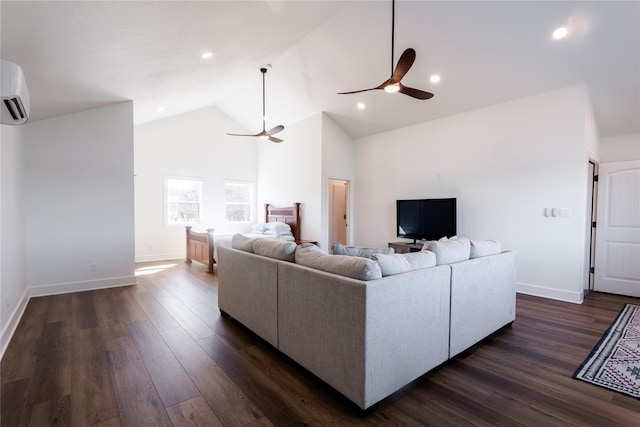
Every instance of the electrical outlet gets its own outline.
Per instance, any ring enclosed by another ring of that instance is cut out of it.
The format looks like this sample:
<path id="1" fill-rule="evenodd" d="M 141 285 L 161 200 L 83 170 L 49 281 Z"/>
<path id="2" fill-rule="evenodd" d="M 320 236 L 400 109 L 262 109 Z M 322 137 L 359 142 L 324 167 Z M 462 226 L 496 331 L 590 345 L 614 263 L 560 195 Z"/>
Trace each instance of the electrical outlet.
<path id="1" fill-rule="evenodd" d="M 7 310 L 10 306 L 9 295 L 7 295 L 9 294 L 5 295 L 5 308 L 7 308 Z"/>
<path id="2" fill-rule="evenodd" d="M 96 272 L 96 270 L 97 264 L 95 263 L 90 263 L 89 267 L 89 271 L 92 272 Z"/>

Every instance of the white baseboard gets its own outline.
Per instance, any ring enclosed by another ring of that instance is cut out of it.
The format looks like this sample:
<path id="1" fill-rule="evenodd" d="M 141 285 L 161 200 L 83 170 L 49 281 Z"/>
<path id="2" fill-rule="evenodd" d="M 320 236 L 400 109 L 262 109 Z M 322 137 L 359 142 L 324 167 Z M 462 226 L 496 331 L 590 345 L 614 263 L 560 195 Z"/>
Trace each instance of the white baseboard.
<path id="1" fill-rule="evenodd" d="M 135 263 L 145 262 L 149 262 L 171 260 L 175 260 L 180 259 L 184 260 L 186 255 L 185 255 L 184 251 L 179 253 L 160 254 L 140 255 L 135 255 Z"/>
<path id="2" fill-rule="evenodd" d="M 24 292 L 5 326 L 1 332 L 0 341 L 0 358 L 2 358 L 12 338 L 23 315 L 29 299 L 28 287 Z"/>
<path id="3" fill-rule="evenodd" d="M 543 287 L 540 286 L 522 283 L 516 283 L 516 291 L 519 293 L 535 296 L 557 300 L 569 302 L 578 304 L 582 304 L 584 295 L 583 292 L 573 292 Z"/>
<path id="4" fill-rule="evenodd" d="M 44 296 L 100 289 L 131 285 L 137 284 L 135 276 L 127 276 L 125 277 L 119 277 L 87 281 L 52 284 L 29 288 L 29 293 L 30 297 Z"/>

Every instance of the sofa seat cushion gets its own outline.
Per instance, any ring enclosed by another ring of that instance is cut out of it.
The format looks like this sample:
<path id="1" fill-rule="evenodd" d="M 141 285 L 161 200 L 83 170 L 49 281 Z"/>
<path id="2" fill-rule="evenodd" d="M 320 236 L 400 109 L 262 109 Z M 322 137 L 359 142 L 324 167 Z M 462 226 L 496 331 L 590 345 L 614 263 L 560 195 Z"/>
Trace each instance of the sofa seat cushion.
<path id="1" fill-rule="evenodd" d="M 502 247 L 500 242 L 493 240 L 486 240 L 482 241 L 472 240 L 470 242 L 470 258 L 472 259 L 480 257 L 498 254 L 502 251 Z"/>
<path id="2" fill-rule="evenodd" d="M 330 255 L 314 245 L 307 246 L 299 246 L 295 252 L 295 263 L 304 266 L 364 281 L 378 279 L 382 277 L 381 271 L 377 261 L 366 258 L 343 255 Z"/>
<path id="3" fill-rule="evenodd" d="M 271 239 L 255 239 L 252 245 L 254 254 L 285 261 L 294 262 L 295 258 L 295 253 L 297 246 L 294 242 Z"/>
<path id="4" fill-rule="evenodd" d="M 245 252 L 254 253 L 253 248 L 253 242 L 258 238 L 251 238 L 239 233 L 232 235 L 231 243 L 231 247 L 234 249 L 240 250 Z"/>
<path id="5" fill-rule="evenodd" d="M 432 267 L 436 265 L 436 257 L 434 253 L 430 251 L 422 251 L 400 254 L 374 254 L 371 258 L 377 261 L 380 267 L 381 271 L 383 277 L 399 274 L 419 269 L 428 268 Z"/>
<path id="6" fill-rule="evenodd" d="M 342 244 L 338 243 L 332 243 L 331 248 L 331 254 L 336 255 L 343 255 L 354 256 L 358 257 L 369 258 L 373 255 L 378 253 L 387 254 L 392 254 L 396 251 L 392 248 L 371 248 L 352 246 L 346 246 Z"/>
<path id="7" fill-rule="evenodd" d="M 431 242 L 428 246 L 428 250 L 436 254 L 436 265 L 449 264 L 470 259 L 470 240 L 463 237 L 459 237 L 454 239 L 450 239 L 445 241 L 437 241 Z"/>

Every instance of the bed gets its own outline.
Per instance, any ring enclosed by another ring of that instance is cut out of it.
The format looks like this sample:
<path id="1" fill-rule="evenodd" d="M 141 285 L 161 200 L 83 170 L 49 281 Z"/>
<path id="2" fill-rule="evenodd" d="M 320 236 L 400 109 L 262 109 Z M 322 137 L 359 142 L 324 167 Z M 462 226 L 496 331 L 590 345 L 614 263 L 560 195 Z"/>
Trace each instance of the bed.
<path id="1" fill-rule="evenodd" d="M 193 231 L 192 226 L 186 226 L 186 263 L 191 263 L 196 261 L 205 265 L 208 273 L 213 273 L 216 260 L 216 246 L 221 245 L 230 246 L 231 235 L 214 235 L 214 229 L 210 228 L 203 232 L 199 232 Z M 294 241 L 298 243 L 301 241 L 300 234 L 300 203 L 296 202 L 292 206 L 284 207 L 276 207 L 269 204 L 265 204 L 265 223 L 274 223 L 276 222 L 288 224 Z M 252 233 L 242 233 L 249 236 L 262 237 L 278 237 L 275 235 L 256 235 Z"/>

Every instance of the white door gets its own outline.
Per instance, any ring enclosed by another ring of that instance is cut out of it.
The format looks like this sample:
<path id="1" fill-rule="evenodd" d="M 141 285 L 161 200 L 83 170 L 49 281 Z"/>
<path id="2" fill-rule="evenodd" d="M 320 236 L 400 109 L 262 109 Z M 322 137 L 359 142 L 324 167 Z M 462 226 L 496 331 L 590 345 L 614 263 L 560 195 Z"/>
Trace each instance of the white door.
<path id="1" fill-rule="evenodd" d="M 336 242 L 346 245 L 348 233 L 347 214 L 348 186 L 348 181 L 331 179 L 329 181 L 329 207 L 330 225 L 329 223 L 330 240 L 329 244 Z"/>
<path id="2" fill-rule="evenodd" d="M 594 288 L 597 291 L 640 297 L 640 161 L 626 161 L 622 162 L 599 163 L 599 172 L 596 245 L 595 281 Z"/>

